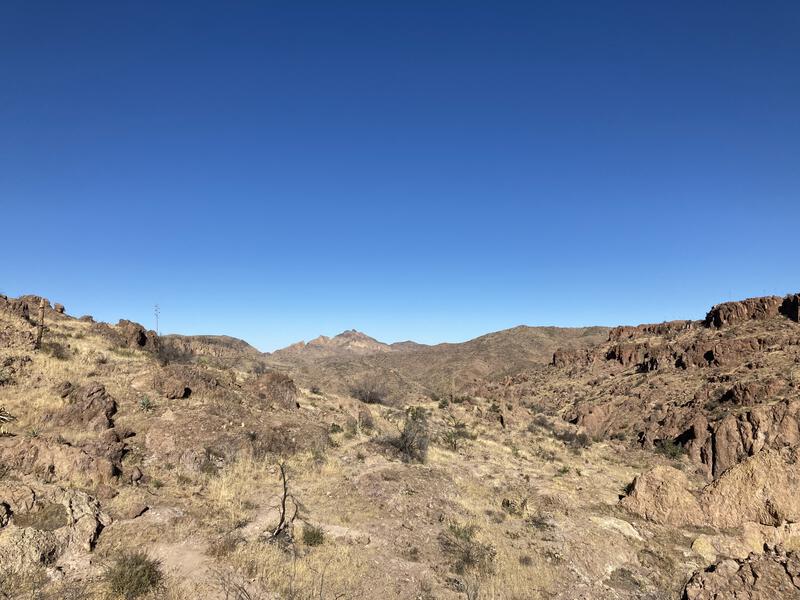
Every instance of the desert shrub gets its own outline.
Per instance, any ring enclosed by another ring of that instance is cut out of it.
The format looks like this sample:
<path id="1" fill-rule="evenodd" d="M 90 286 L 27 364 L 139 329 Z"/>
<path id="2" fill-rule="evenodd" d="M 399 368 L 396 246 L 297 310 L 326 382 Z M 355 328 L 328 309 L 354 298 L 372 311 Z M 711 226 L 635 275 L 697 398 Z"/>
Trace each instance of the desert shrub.
<path id="1" fill-rule="evenodd" d="M 150 412 L 154 409 L 155 405 L 149 397 L 145 395 L 145 396 L 141 397 L 139 401 L 139 407 L 141 411 L 146 412 Z"/>
<path id="2" fill-rule="evenodd" d="M 116 595 L 127 600 L 141 597 L 150 592 L 162 587 L 164 578 L 160 561 L 149 556 L 144 551 L 134 551 L 121 553 L 106 569 L 104 576 L 106 582 L 111 592 Z"/>
<path id="3" fill-rule="evenodd" d="M 311 394 L 316 395 L 322 395 L 322 391 L 320 387 L 316 385 L 314 385 L 309 390 Z"/>
<path id="4" fill-rule="evenodd" d="M 335 434 L 343 432 L 343 430 L 341 426 L 336 423 L 332 423 L 329 428 L 329 432 L 332 434 Z"/>
<path id="5" fill-rule="evenodd" d="M 496 550 L 491 544 L 485 543 L 476 539 L 477 528 L 473 525 L 463 525 L 453 522 L 445 531 L 440 534 L 439 540 L 442 550 L 451 557 L 453 571 L 458 574 L 462 574 L 470 572 L 481 575 L 493 573 L 494 568 L 494 562 L 496 555 Z"/>
<path id="6" fill-rule="evenodd" d="M 405 421 L 399 436 L 394 441 L 394 445 L 402 452 L 405 459 L 411 462 L 425 462 L 427 455 L 430 438 L 429 428 L 426 411 L 421 407 L 412 407 L 407 411 Z"/>
<path id="7" fill-rule="evenodd" d="M 359 427 L 363 430 L 370 430 L 374 429 L 375 425 L 375 421 L 373 416 L 371 412 L 367 407 L 363 407 L 358 414 L 358 423 Z"/>
<path id="8" fill-rule="evenodd" d="M 302 537 L 304 544 L 308 546 L 318 546 L 323 544 L 325 535 L 324 530 L 320 527 L 314 526 L 306 523 L 303 528 Z"/>
<path id="9" fill-rule="evenodd" d="M 475 439 L 476 435 L 471 433 L 464 422 L 454 417 L 447 419 L 447 428 L 441 433 L 440 438 L 442 444 L 453 451 L 458 451 L 464 440 L 470 440 Z"/>
<path id="10" fill-rule="evenodd" d="M 580 432 L 577 433 L 571 430 L 566 430 L 558 432 L 554 432 L 555 437 L 569 446 L 575 448 L 586 448 L 592 445 L 592 440 L 586 433 Z"/>
<path id="11" fill-rule="evenodd" d="M 66 360 L 70 358 L 70 353 L 69 349 L 59 342 L 51 341 L 42 342 L 41 350 L 50 356 L 58 360 Z"/>
<path id="12" fill-rule="evenodd" d="M 375 376 L 367 376 L 354 384 L 351 388 L 351 395 L 362 402 L 369 404 L 387 404 L 388 390 L 384 382 Z"/>
<path id="13" fill-rule="evenodd" d="M 549 419 L 543 414 L 537 414 L 528 425 L 528 431 L 534 433 L 539 429 L 543 429 L 550 430 L 552 426 Z"/>
<path id="14" fill-rule="evenodd" d="M 657 442 L 655 448 L 656 452 L 665 456 L 670 459 L 675 460 L 679 459 L 685 452 L 684 448 L 673 440 L 662 440 Z"/>

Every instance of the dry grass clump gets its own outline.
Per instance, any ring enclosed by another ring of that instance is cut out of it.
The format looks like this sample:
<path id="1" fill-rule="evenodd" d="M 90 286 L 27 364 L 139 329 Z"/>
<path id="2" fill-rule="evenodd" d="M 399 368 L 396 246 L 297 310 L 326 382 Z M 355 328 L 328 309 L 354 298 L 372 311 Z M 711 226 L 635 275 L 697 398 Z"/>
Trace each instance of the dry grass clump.
<path id="1" fill-rule="evenodd" d="M 209 476 L 207 487 L 207 494 L 208 500 L 215 512 L 215 518 L 224 529 L 234 529 L 242 526 L 248 522 L 252 511 L 256 505 L 254 501 L 257 496 L 263 494 L 264 487 L 274 483 L 274 474 L 271 463 L 266 460 L 257 460 L 249 455 L 243 455 L 235 462 L 225 467 L 215 476 Z"/>
<path id="2" fill-rule="evenodd" d="M 125 600 L 133 600 L 163 587 L 164 577 L 160 561 L 150 557 L 147 553 L 140 551 L 125 551 L 115 558 L 113 562 L 107 567 L 104 578 L 111 593 Z"/>
<path id="3" fill-rule="evenodd" d="M 364 586 L 368 565 L 353 548 L 328 545 L 319 546 L 315 551 L 301 557 L 284 551 L 277 545 L 266 542 L 254 542 L 239 547 L 228 559 L 238 574 L 250 581 L 249 593 L 251 598 L 263 598 L 274 597 L 301 600 L 345 598 L 366 598 Z"/>
<path id="4" fill-rule="evenodd" d="M 323 528 L 309 524 L 305 524 L 303 528 L 302 538 L 305 545 L 310 546 L 318 546 L 324 544 L 325 534 Z"/>

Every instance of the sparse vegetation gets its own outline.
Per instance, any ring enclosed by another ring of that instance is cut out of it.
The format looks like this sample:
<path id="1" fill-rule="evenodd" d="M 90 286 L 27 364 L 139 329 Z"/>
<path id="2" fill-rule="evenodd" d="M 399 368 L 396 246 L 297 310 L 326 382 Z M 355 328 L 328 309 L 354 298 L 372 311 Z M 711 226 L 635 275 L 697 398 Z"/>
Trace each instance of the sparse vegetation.
<path id="1" fill-rule="evenodd" d="M 449 449 L 453 451 L 458 451 L 465 440 L 473 440 L 477 436 L 469 430 L 465 422 L 453 416 L 446 418 L 446 428 L 441 434 L 440 439 L 442 444 Z"/>
<path id="2" fill-rule="evenodd" d="M 141 597 L 162 587 L 164 580 L 161 563 L 156 559 L 150 557 L 147 553 L 139 551 L 124 552 L 117 556 L 107 568 L 105 574 L 105 580 L 111 593 L 124 600 L 130 600 Z"/>
<path id="3" fill-rule="evenodd" d="M 44 341 L 41 345 L 41 350 L 48 355 L 58 360 L 68 360 L 70 357 L 70 350 L 62 343 L 55 341 Z"/>
<path id="4" fill-rule="evenodd" d="M 405 459 L 410 462 L 426 462 L 430 437 L 427 413 L 423 407 L 412 407 L 406 413 L 404 424 L 399 436 L 394 440 L 394 444 L 402 453 Z"/>
<path id="5" fill-rule="evenodd" d="M 318 546 L 324 543 L 325 535 L 324 530 L 320 527 L 309 524 L 305 524 L 303 527 L 303 531 L 302 535 L 303 543 L 307 546 Z"/>
<path id="6" fill-rule="evenodd" d="M 492 545 L 479 541 L 476 536 L 478 529 L 475 525 L 463 525 L 459 523 L 451 523 L 439 537 L 439 542 L 444 552 L 449 555 L 452 560 L 452 568 L 455 573 L 462 575 L 469 573 L 480 575 L 490 574 L 494 569 L 494 562 L 497 552 Z"/>
<path id="7" fill-rule="evenodd" d="M 655 446 L 656 452 L 672 460 L 679 460 L 685 453 L 684 448 L 679 444 L 673 440 L 662 440 L 657 442 Z"/>
<path id="8" fill-rule="evenodd" d="M 149 397 L 150 396 L 144 395 L 139 400 L 139 407 L 142 412 L 151 412 L 155 408 L 155 404 L 153 402 Z"/>
<path id="9" fill-rule="evenodd" d="M 388 397 L 388 390 L 384 382 L 378 377 L 374 375 L 370 375 L 361 379 L 351 387 L 351 393 L 353 397 L 367 404 L 386 404 Z"/>

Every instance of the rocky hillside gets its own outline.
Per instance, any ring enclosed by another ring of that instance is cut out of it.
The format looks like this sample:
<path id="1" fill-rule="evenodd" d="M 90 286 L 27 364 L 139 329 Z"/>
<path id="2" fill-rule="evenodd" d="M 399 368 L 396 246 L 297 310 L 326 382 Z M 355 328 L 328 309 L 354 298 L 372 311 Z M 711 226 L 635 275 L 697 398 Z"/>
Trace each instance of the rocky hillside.
<path id="1" fill-rule="evenodd" d="M 800 437 L 798 429 L 800 334 L 797 296 L 752 299 L 713 307 L 704 319 L 602 330 L 513 329 L 452 346 L 368 348 L 381 343 L 351 331 L 322 352 L 308 346 L 266 357 L 242 341 L 221 337 L 160 336 L 129 320 L 113 325 L 70 316 L 63 306 L 45 301 L 42 323 L 38 296 L 0 299 L 0 598 L 303 599 L 353 598 L 555 600 L 799 598 L 800 503 Z M 368 377 L 381 386 L 404 381 L 402 408 L 388 397 L 367 405 L 349 394 L 354 377 Z"/>
<path id="2" fill-rule="evenodd" d="M 307 386 L 344 393 L 348 393 L 359 386 L 379 380 L 386 400 L 398 404 L 433 395 L 458 394 L 467 383 L 477 379 L 492 378 L 517 373 L 535 364 L 544 364 L 550 361 L 554 350 L 560 347 L 576 349 L 589 347 L 605 339 L 608 329 L 600 327 L 579 328 L 531 327 L 519 326 L 514 328 L 485 335 L 463 343 L 446 343 L 429 346 L 408 342 L 385 344 L 358 332 L 345 332 L 333 338 L 319 338 L 307 344 L 297 344 L 273 354 L 267 361 L 275 367 L 290 373 L 297 380 Z"/>

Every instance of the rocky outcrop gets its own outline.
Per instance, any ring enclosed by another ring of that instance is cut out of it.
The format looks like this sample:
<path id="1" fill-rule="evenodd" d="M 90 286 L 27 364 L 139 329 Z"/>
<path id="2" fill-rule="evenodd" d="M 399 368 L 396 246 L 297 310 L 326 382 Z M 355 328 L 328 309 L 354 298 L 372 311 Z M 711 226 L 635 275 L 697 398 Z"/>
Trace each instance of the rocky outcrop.
<path id="1" fill-rule="evenodd" d="M 800 444 L 800 401 L 794 400 L 761 405 L 741 413 L 729 413 L 720 420 L 712 424 L 701 413 L 695 416 L 689 428 L 677 438 L 692 459 L 705 466 L 708 475 L 716 478 L 732 466 L 766 448 L 778 448 Z"/>
<path id="2" fill-rule="evenodd" d="M 773 296 L 751 298 L 739 301 L 722 303 L 714 306 L 707 314 L 704 321 L 706 326 L 720 328 L 742 322 L 768 319 L 779 315 L 783 315 L 795 321 L 800 321 L 800 294 L 794 294 L 785 297 Z"/>
<path id="3" fill-rule="evenodd" d="M 783 303 L 783 298 L 776 296 L 752 298 L 739 301 L 727 302 L 716 305 L 707 313 L 704 322 L 706 326 L 719 328 L 750 320 L 761 320 L 780 315 L 779 311 Z"/>
<path id="4" fill-rule="evenodd" d="M 186 385 L 183 381 L 173 379 L 164 383 L 163 390 L 164 396 L 168 399 L 181 399 L 188 398 L 191 393 L 191 388 Z"/>
<path id="5" fill-rule="evenodd" d="M 630 486 L 627 494 L 619 503 L 631 512 L 653 522 L 675 526 L 700 525 L 704 520 L 700 503 L 690 490 L 691 484 L 683 472 L 675 468 L 667 466 L 658 466 L 636 477 Z"/>
<path id="6" fill-rule="evenodd" d="M 702 491 L 701 503 L 708 523 L 720 528 L 737 526 L 744 522 L 751 522 L 778 527 L 785 522 L 800 522 L 800 446 L 777 450 L 765 450 L 729 469 Z"/>
<path id="7" fill-rule="evenodd" d="M 67 443 L 62 440 L 48 436 L 26 437 L 3 439 L 0 445 L 0 460 L 5 465 L 24 475 L 31 475 L 44 482 L 68 482 L 94 486 L 113 482 L 121 471 L 121 460 L 125 450 L 124 445 L 112 429 L 107 434 L 96 440 L 86 442 L 79 446 Z"/>
<path id="8" fill-rule="evenodd" d="M 590 364 L 593 358 L 592 351 L 588 349 L 578 349 L 560 348 L 553 353 L 552 365 L 558 368 L 574 366 L 585 366 Z"/>
<path id="9" fill-rule="evenodd" d="M 636 477 L 619 503 L 622 507 L 646 520 L 675 527 L 690 526 L 711 526 L 717 528 L 732 528 L 751 523 L 774 527 L 800 521 L 800 495 L 796 494 L 800 486 L 800 446 L 778 450 L 765 450 L 726 471 L 719 479 L 707 485 L 698 493 L 693 492 L 691 483 L 683 472 L 668 466 L 658 466 Z"/>
<path id="10" fill-rule="evenodd" d="M 0 294 L 0 310 L 16 316 L 25 320 L 29 320 L 30 316 L 30 309 L 28 303 L 23 300 L 11 298 Z"/>
<path id="11" fill-rule="evenodd" d="M 111 519 L 102 511 L 98 502 L 86 493 L 72 489 L 34 489 L 18 484 L 0 485 L 0 506 L 5 506 L 11 516 L 7 524 L 0 532 L 0 568 L 13 573 L 23 573 L 32 568 L 53 565 L 67 553 L 91 551 L 102 529 L 111 523 Z"/>
<path id="12" fill-rule="evenodd" d="M 265 401 L 271 408 L 281 408 L 291 410 L 298 408 L 297 398 L 298 392 L 294 381 L 289 377 L 281 373 L 275 371 L 272 371 L 256 376 L 250 383 L 248 387 L 260 400 Z"/>
<path id="13" fill-rule="evenodd" d="M 159 339 L 156 333 L 151 330 L 146 330 L 143 326 L 138 323 L 123 319 L 118 322 L 116 327 L 122 336 L 124 342 L 127 347 L 145 349 L 151 351 L 156 351 L 159 347 Z"/>
<path id="14" fill-rule="evenodd" d="M 785 552 L 782 547 L 768 548 L 764 554 L 751 554 L 747 559 L 739 560 L 726 559 L 718 562 L 705 570 L 694 574 L 684 587 L 682 598 L 686 600 L 771 600 L 800 598 L 800 556 L 793 552 Z"/>
<path id="15" fill-rule="evenodd" d="M 636 326 L 619 326 L 614 328 L 609 331 L 609 341 L 618 341 L 640 337 L 651 336 L 663 336 L 675 334 L 691 329 L 699 322 L 688 320 L 677 320 L 655 324 L 644 324 Z"/>
<path id="16" fill-rule="evenodd" d="M 800 294 L 793 294 L 795 295 L 790 295 L 785 298 L 780 310 L 781 314 L 796 322 L 800 322 Z"/>
<path id="17" fill-rule="evenodd" d="M 72 402 L 57 411 L 43 416 L 43 422 L 51 423 L 64 427 L 77 428 L 83 430 L 101 431 L 113 427 L 112 419 L 117 410 L 117 403 L 107 392 L 104 386 L 98 383 L 92 383 L 79 390 L 71 393 Z"/>

